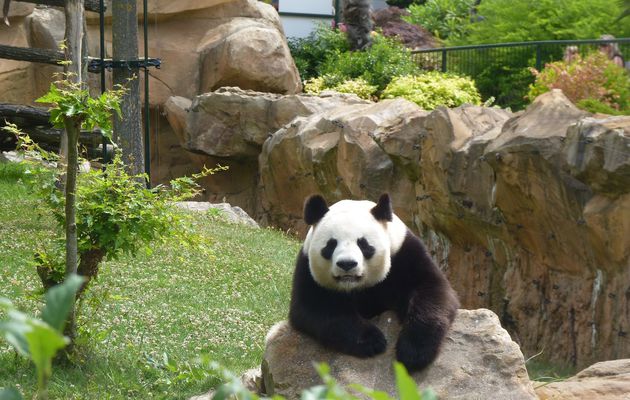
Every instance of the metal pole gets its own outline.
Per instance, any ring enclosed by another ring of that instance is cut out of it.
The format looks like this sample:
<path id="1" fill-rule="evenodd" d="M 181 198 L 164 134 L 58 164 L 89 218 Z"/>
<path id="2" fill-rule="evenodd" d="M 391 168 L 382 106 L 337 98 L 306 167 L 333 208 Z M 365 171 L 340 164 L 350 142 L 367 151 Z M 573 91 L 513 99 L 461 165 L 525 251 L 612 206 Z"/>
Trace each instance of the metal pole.
<path id="1" fill-rule="evenodd" d="M 443 49 L 442 52 L 442 63 L 441 68 L 442 72 L 447 72 L 447 53 L 446 49 Z"/>
<path id="2" fill-rule="evenodd" d="M 151 170 L 150 135 L 150 130 L 149 87 L 148 53 L 148 0 L 144 0 L 143 4 L 144 44 L 144 58 L 145 62 L 144 73 L 145 94 L 144 98 L 145 102 L 144 106 L 145 120 L 144 134 L 145 150 L 145 172 L 147 176 L 147 187 L 150 188 L 151 184 L 150 174 Z"/>
<path id="3" fill-rule="evenodd" d="M 335 27 L 337 27 L 341 20 L 340 5 L 340 0 L 335 0 L 334 6 L 334 10 L 335 12 L 334 17 Z"/>
<path id="4" fill-rule="evenodd" d="M 100 73 L 101 93 L 104 93 L 106 90 L 106 74 L 104 65 L 105 53 L 104 21 L 104 0 L 99 0 L 99 17 L 100 39 L 100 53 L 101 71 Z M 107 146 L 108 142 L 107 138 L 103 134 L 102 141 L 102 161 L 103 167 L 108 162 L 107 157 Z"/>

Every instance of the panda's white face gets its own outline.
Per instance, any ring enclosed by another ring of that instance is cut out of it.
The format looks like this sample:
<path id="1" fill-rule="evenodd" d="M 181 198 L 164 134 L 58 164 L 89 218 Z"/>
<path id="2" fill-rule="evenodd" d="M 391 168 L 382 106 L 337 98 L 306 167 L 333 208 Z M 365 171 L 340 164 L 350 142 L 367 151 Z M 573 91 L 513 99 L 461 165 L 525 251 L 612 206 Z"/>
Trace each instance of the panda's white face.
<path id="1" fill-rule="evenodd" d="M 333 290 L 349 291 L 373 286 L 385 279 L 391 267 L 391 253 L 399 248 L 406 233 L 406 226 L 394 215 L 392 221 L 378 221 L 370 211 L 376 204 L 369 201 L 359 201 L 343 200 L 331 206 L 325 214 L 309 231 L 304 243 L 304 249 L 308 256 L 311 273 L 315 281 L 322 286 Z"/>

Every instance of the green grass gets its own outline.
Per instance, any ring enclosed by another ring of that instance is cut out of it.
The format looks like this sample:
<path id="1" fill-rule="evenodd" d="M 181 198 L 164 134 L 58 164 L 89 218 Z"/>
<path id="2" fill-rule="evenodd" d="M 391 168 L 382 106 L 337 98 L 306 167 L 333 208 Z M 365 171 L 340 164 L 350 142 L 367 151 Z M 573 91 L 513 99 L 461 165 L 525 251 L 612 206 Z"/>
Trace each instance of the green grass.
<path id="1" fill-rule="evenodd" d="M 551 363 L 544 360 L 531 359 L 527 363 L 527 368 L 530 379 L 534 382 L 535 387 L 542 385 L 540 384 L 563 381 L 574 375 L 578 372 L 575 367 L 567 364 Z"/>
<path id="2" fill-rule="evenodd" d="M 155 247 L 151 255 L 144 254 L 104 263 L 97 281 L 82 303 L 79 320 L 79 357 L 74 366 L 55 367 L 50 385 L 50 397 L 54 399 L 144 399 L 157 398 L 182 399 L 205 392 L 219 381 L 196 366 L 193 360 L 204 354 L 237 373 L 259 365 L 262 356 L 265 334 L 274 323 L 287 317 L 291 275 L 299 243 L 277 231 L 266 229 L 258 230 L 228 223 L 215 215 L 205 214 L 196 219 L 196 229 L 206 239 L 208 251 L 197 251 L 172 243 Z M 22 310 L 35 314 L 41 306 L 40 284 L 32 263 L 33 252 L 51 242 L 57 228 L 53 220 L 19 180 L 25 172 L 24 166 L 0 163 L 0 297 L 9 297 Z M 29 398 L 35 387 L 34 371 L 29 361 L 17 355 L 9 345 L 0 339 L 0 387 L 18 385 Z"/>

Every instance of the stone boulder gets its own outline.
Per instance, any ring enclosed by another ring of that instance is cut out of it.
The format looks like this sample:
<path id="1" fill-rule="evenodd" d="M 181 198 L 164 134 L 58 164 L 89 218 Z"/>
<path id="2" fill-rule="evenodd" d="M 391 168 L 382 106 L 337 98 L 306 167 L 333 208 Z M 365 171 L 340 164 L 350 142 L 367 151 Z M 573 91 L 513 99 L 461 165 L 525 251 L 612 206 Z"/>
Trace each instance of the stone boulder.
<path id="1" fill-rule="evenodd" d="M 563 381 L 549 383 L 541 385 L 536 388 L 536 393 L 541 400 L 577 400 L 586 399 L 609 400 L 627 400 L 630 396 L 630 359 L 620 359 L 611 361 L 599 362 L 583 370 L 573 377 Z"/>
<path id="2" fill-rule="evenodd" d="M 253 228 L 259 228 L 259 226 L 244 210 L 237 206 L 233 206 L 228 203 L 222 203 L 214 204 L 207 202 L 186 201 L 176 202 L 176 206 L 183 209 L 196 212 L 203 212 L 208 213 L 213 211 L 210 210 L 215 210 L 220 216 L 230 222 L 249 226 Z"/>
<path id="3" fill-rule="evenodd" d="M 214 92 L 199 96 L 192 101 L 182 97 L 171 97 L 165 105 L 165 113 L 168 124 L 173 129 L 174 134 L 196 168 L 209 167 L 219 164 L 229 167 L 229 170 L 204 178 L 202 182 L 205 189 L 204 199 L 213 202 L 226 201 L 238 205 L 253 215 L 259 207 L 258 157 L 264 143 L 273 133 L 298 116 L 305 116 L 350 104 L 369 104 L 353 95 L 336 94 L 315 96 L 311 95 L 281 95 L 241 90 L 237 88 L 223 88 Z M 173 169 L 174 165 L 162 160 L 162 164 L 168 165 L 167 170 Z"/>
<path id="4" fill-rule="evenodd" d="M 6 103 L 23 104 L 32 104 L 34 99 L 35 93 L 31 84 L 33 80 L 33 64 L 27 62 L 10 60 L 4 59 L 0 59 L 0 85 L 1 101 Z M 13 1 L 11 1 L 7 19 L 9 26 L 0 20 L 0 43 L 11 46 L 22 47 L 28 47 L 28 32 L 25 17 L 33 11 L 35 5 Z"/>
<path id="5" fill-rule="evenodd" d="M 220 157 L 257 158 L 265 141 L 275 132 L 299 116 L 306 116 L 326 110 L 330 110 L 345 104 L 365 104 L 369 103 L 354 96 L 342 95 L 323 96 L 301 95 L 285 96 L 227 87 L 195 97 L 188 107 L 191 112 L 188 113 L 183 132 L 179 133 L 186 150 Z"/>
<path id="6" fill-rule="evenodd" d="M 51 49 L 58 49 L 65 37 L 65 15 L 62 9 L 50 8 L 37 8 L 26 18 L 29 34 L 29 46 L 34 48 Z M 51 79 L 55 73 L 59 73 L 63 71 L 62 67 L 52 65 L 36 64 L 37 68 L 34 68 L 34 90 L 38 97 L 47 92 L 50 87 Z"/>
<path id="7" fill-rule="evenodd" d="M 172 96 L 182 96 L 190 99 L 199 94 L 209 92 L 223 86 L 232 86 L 268 92 L 289 94 L 301 92 L 301 81 L 287 45 L 278 13 L 269 5 L 256 0 L 204 0 L 200 1 L 162 1 L 150 2 L 149 15 L 151 25 L 159 21 L 158 29 L 151 29 L 149 37 L 149 55 L 154 58 L 160 58 L 163 64 L 161 69 L 150 69 L 150 102 L 152 106 L 161 106 Z M 98 19 L 90 18 L 89 23 L 91 55 L 98 55 Z M 111 20 L 109 17 L 106 32 L 108 54 L 111 48 Z M 141 49 L 144 43 L 138 42 Z"/>
<path id="8" fill-rule="evenodd" d="M 380 194 L 390 191 L 396 209 L 407 223 L 412 221 L 417 212 L 405 206 L 414 202 L 416 195 L 415 183 L 420 173 L 418 168 L 420 139 L 419 132 L 427 112 L 420 109 L 414 104 L 403 99 L 395 99 L 376 103 L 344 105 L 305 117 L 298 118 L 273 134 L 264 144 L 259 158 L 262 197 L 260 214 L 264 222 L 273 225 L 293 228 L 302 232 L 306 229 L 302 219 L 302 205 L 305 198 L 312 193 L 324 193 L 329 203 L 346 198 L 362 198 L 377 199 Z"/>
<path id="9" fill-rule="evenodd" d="M 434 363 L 426 369 L 411 375 L 420 389 L 431 387 L 441 399 L 537 399 L 528 377 L 522 353 L 517 345 L 500 325 L 498 317 L 489 310 L 460 310 L 446 339 L 440 354 Z M 323 347 L 310 338 L 293 330 L 286 321 L 276 324 L 267 335 L 262 365 L 263 385 L 267 395 L 280 394 L 296 400 L 303 389 L 322 383 L 313 366 L 313 362 L 325 362 L 330 365 L 332 375 L 343 385 L 354 383 L 386 392 L 396 398 L 396 388 L 393 370 L 395 346 L 400 326 L 394 313 L 388 312 L 373 320 L 386 336 L 389 345 L 385 353 L 368 359 L 361 359 L 331 351 Z"/>

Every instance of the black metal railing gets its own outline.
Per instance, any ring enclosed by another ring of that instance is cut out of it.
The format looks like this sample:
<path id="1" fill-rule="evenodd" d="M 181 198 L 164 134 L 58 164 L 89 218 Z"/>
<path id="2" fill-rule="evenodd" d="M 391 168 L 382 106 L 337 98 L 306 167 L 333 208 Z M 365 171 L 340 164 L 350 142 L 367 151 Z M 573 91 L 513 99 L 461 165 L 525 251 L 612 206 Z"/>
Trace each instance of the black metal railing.
<path id="1" fill-rule="evenodd" d="M 412 57 L 423 69 L 454 73 L 469 76 L 475 80 L 480 91 L 485 98 L 494 97 L 499 105 L 520 108 L 525 104 L 523 97 L 526 93 L 529 84 L 533 83 L 534 77 L 529 68 L 542 69 L 546 63 L 562 60 L 567 46 L 576 46 L 579 54 L 584 55 L 597 50 L 601 44 L 616 43 L 624 59 L 630 62 L 630 38 L 620 38 L 612 40 L 564 40 L 490 44 L 418 50 L 412 52 Z"/>

